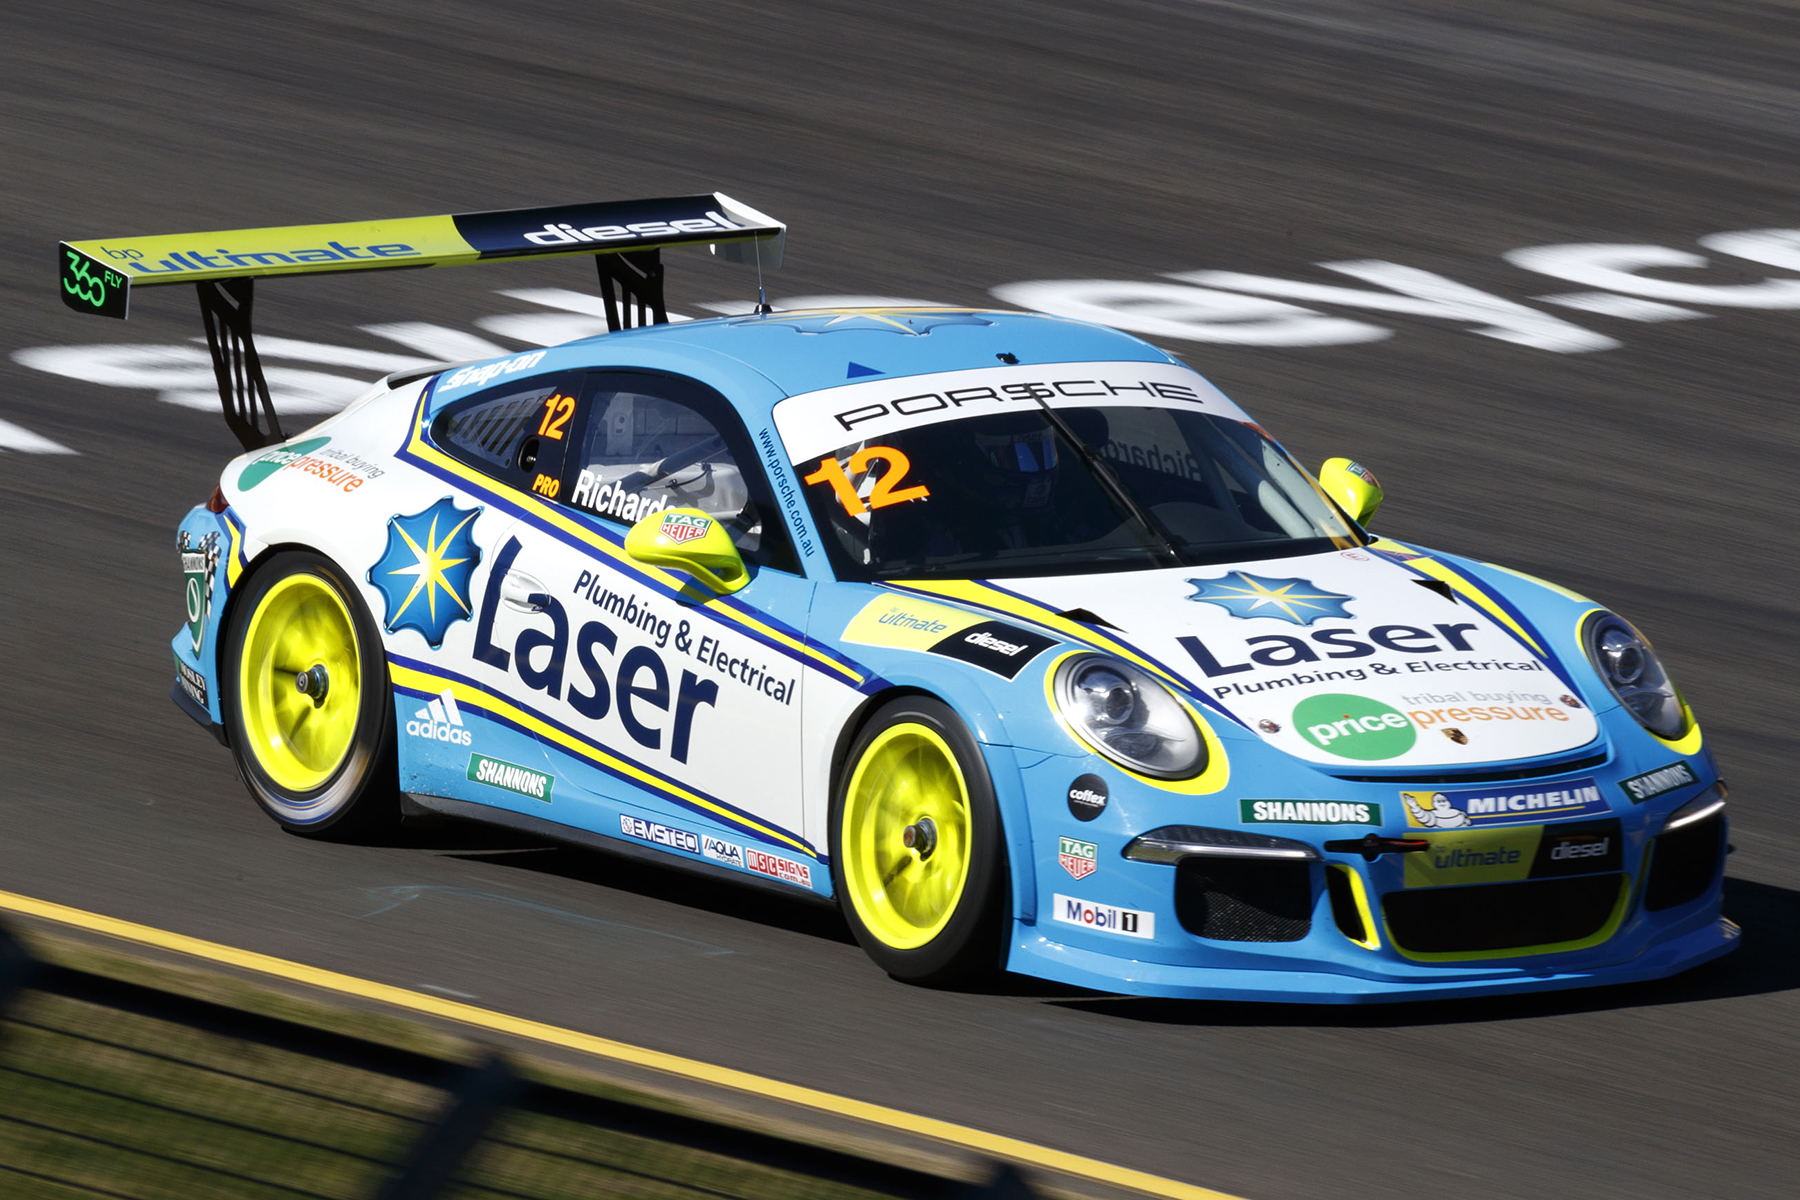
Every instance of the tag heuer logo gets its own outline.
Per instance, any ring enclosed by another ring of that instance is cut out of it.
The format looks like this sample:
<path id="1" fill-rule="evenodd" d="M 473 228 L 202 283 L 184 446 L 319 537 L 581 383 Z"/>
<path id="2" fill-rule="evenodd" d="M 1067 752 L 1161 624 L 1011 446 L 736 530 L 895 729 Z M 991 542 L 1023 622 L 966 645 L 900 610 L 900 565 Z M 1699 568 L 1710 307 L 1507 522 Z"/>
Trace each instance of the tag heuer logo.
<path id="1" fill-rule="evenodd" d="M 1064 836 L 1059 838 L 1059 863 L 1074 879 L 1079 880 L 1091 875 L 1097 868 L 1097 844 L 1075 839 Z"/>
<path id="2" fill-rule="evenodd" d="M 709 518 L 680 513 L 672 513 L 664 516 L 659 531 L 661 536 L 676 544 L 682 544 L 704 535 L 712 523 Z"/>

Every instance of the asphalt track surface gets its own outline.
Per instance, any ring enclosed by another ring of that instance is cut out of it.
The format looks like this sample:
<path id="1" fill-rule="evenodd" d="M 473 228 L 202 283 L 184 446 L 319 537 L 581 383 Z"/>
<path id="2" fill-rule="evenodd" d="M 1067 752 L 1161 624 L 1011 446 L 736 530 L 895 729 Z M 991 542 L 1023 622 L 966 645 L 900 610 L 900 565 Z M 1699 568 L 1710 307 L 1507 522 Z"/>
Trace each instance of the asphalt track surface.
<path id="1" fill-rule="evenodd" d="M 1563 355 L 1472 335 L 1464 323 L 1386 314 L 1386 341 L 1304 349 L 1170 343 L 1312 462 L 1343 452 L 1375 467 L 1390 490 L 1380 530 L 1553 578 L 1621 609 L 1652 636 L 1697 709 L 1731 784 L 1735 843 L 1725 905 L 1747 932 L 1735 959 L 1672 982 L 1542 998 L 1341 1012 L 1101 998 L 1014 981 L 990 994 L 940 994 L 895 984 L 868 963 L 832 914 L 601 856 L 449 830 L 378 848 L 322 845 L 283 835 L 251 806 L 222 751 L 169 704 L 169 639 L 182 619 L 173 527 L 236 448 L 218 417 L 0 362 L 0 417 L 80 452 L 0 455 L 0 888 L 1006 1133 L 1252 1197 L 1792 1196 L 1799 1122 L 1800 830 L 1790 786 L 1796 759 L 1796 312 L 1716 307 L 1703 319 L 1651 324 L 1563 311 L 1623 346 Z M 982 305 L 995 285 L 1026 279 L 1138 279 L 1206 268 L 1344 283 L 1310 264 L 1361 258 L 1407 263 L 1518 301 L 1568 288 L 1502 261 L 1516 246 L 1601 241 L 1686 247 L 1708 232 L 1798 224 L 1800 12 L 1788 3 L 1293 3 L 1169 2 L 859 5 L 232 4 L 12 4 L 0 21 L 0 349 L 196 336 L 189 296 L 146 291 L 124 329 L 75 316 L 56 303 L 50 253 L 58 238 L 362 218 L 721 188 L 791 223 L 790 261 L 771 294 L 872 293 Z M 368 344 L 356 325 L 406 319 L 466 328 L 500 287 L 587 286 L 575 263 L 265 285 L 258 328 L 322 342 Z M 750 294 L 742 270 L 676 260 L 672 307 Z M 1676 277 L 1745 284 L 1783 271 L 1717 263 Z"/>

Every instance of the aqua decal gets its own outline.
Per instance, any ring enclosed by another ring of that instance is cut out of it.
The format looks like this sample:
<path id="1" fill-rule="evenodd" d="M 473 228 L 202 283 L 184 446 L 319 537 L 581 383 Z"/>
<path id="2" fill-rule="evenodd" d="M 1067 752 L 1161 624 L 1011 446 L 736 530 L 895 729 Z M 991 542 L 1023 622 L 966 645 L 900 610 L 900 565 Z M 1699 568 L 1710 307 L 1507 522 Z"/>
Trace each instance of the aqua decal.
<path id="1" fill-rule="evenodd" d="M 1264 578 L 1237 570 L 1220 579 L 1190 579 L 1186 581 L 1197 590 L 1186 599 L 1219 605 L 1238 618 L 1270 617 L 1304 627 L 1321 618 L 1350 618 L 1344 604 L 1355 597 L 1325 591 L 1305 580 L 1294 578 Z"/>
<path id="2" fill-rule="evenodd" d="M 413 516 L 396 515 L 389 520 L 387 552 L 368 572 L 368 581 L 382 591 L 386 604 L 386 629 L 390 632 L 411 628 L 420 633 L 434 650 L 440 645 L 451 623 L 471 617 L 470 580 L 481 555 L 471 533 L 474 520 L 483 510 L 479 507 L 467 512 L 457 509 L 449 496 Z"/>

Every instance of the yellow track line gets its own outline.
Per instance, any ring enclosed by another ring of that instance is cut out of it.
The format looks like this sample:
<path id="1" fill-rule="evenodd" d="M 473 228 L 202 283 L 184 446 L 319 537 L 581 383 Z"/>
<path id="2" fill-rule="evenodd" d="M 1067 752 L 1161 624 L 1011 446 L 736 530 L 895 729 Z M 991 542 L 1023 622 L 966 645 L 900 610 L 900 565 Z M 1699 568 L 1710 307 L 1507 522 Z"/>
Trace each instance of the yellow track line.
<path id="1" fill-rule="evenodd" d="M 722 1086 L 936 1140 L 1004 1160 L 1175 1200 L 1239 1200 L 1228 1194 L 975 1129 L 695 1060 L 509 1015 L 391 985 L 383 984 L 0 890 L 0 909 L 337 993 L 378 1002 L 497 1033 L 519 1037 L 718 1086 Z"/>

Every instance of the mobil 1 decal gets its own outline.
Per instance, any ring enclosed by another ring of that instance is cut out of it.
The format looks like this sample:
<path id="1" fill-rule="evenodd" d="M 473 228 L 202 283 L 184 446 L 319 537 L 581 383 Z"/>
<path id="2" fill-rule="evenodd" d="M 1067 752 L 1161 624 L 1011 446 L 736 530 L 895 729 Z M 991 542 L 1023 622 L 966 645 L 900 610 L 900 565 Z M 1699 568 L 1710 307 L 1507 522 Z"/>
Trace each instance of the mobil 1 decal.
<path id="1" fill-rule="evenodd" d="M 569 772 L 569 785 L 615 795 L 621 786 L 639 786 L 662 798 L 692 805 L 687 788 L 743 806 L 777 832 L 800 828 L 798 753 L 801 666 L 770 645 L 747 635 L 703 605 L 684 604 L 653 589 L 639 576 L 610 567 L 608 559 L 526 531 L 507 538 L 497 552 L 476 600 L 472 655 L 490 686 L 553 723 L 541 735 L 553 750 L 607 764 L 613 778 Z M 743 788 L 745 764 L 754 764 L 758 787 Z"/>
<path id="2" fill-rule="evenodd" d="M 1538 651 L 1458 593 L 1379 555 L 1354 549 L 1256 564 L 1254 569 L 1205 568 L 1158 572 L 1155 596 L 1128 594 L 1105 601 L 1109 619 L 1132 631 L 1133 640 L 1191 680 L 1212 702 L 1282 749 L 1304 759 L 1327 764 L 1475 763 L 1560 752 L 1591 742 L 1597 733 L 1596 723 Z M 1066 606 L 1075 599 L 1048 582 L 1023 589 L 1044 603 Z M 1141 630 L 1159 628 L 1168 634 L 1147 636 Z"/>
<path id="3" fill-rule="evenodd" d="M 866 605 L 847 625 L 842 636 L 847 642 L 920 651 L 966 662 L 1008 679 L 1015 678 L 1027 665 L 1046 650 L 1060 643 L 1054 638 L 1005 622 L 985 619 L 958 608 L 897 595 L 878 597 Z"/>

